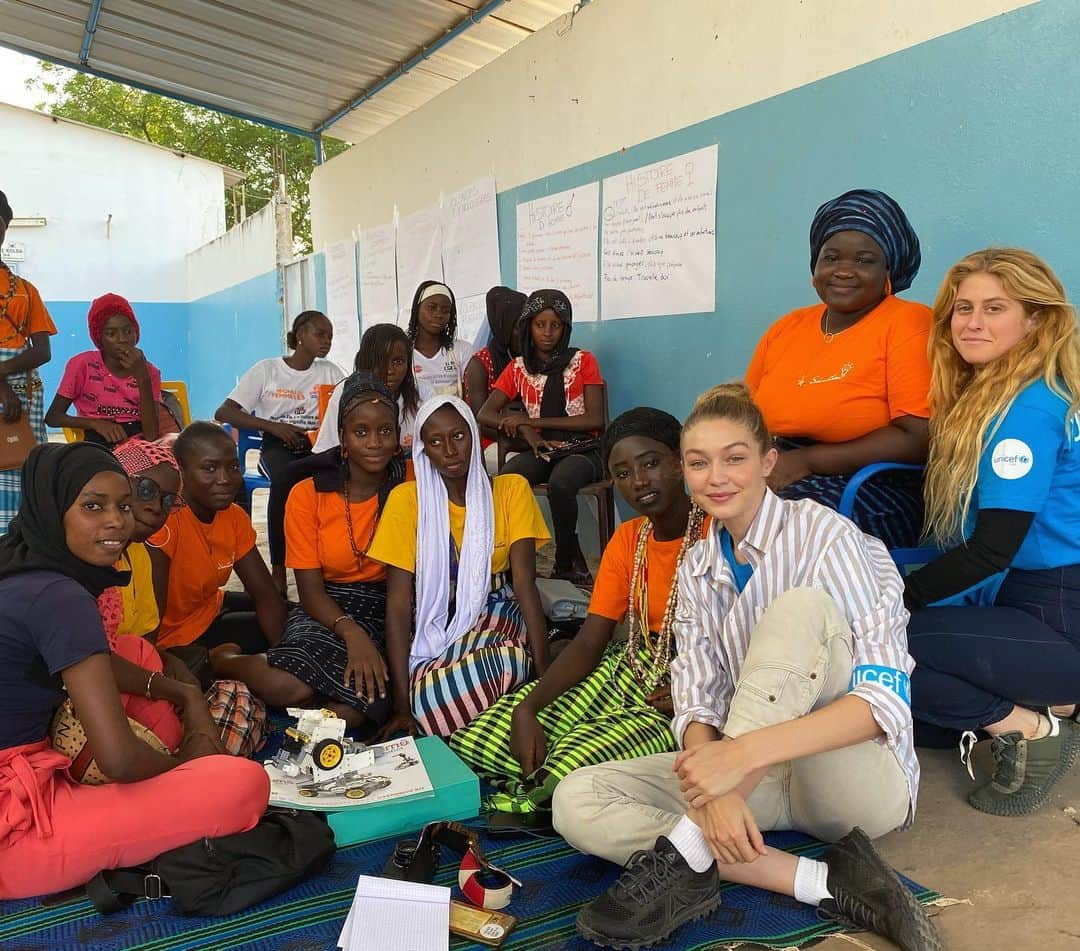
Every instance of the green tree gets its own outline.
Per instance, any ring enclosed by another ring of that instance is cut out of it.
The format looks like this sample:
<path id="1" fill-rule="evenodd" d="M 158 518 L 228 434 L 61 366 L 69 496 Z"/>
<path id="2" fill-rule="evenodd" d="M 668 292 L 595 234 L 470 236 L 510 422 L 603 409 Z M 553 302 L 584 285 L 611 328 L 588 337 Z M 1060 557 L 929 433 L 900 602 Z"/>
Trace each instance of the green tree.
<path id="1" fill-rule="evenodd" d="M 235 168 L 245 175 L 244 192 L 248 215 L 267 204 L 274 188 L 275 160 L 284 169 L 286 188 L 292 204 L 294 243 L 298 252 L 311 251 L 309 181 L 314 165 L 314 143 L 309 139 L 83 73 L 41 62 L 39 75 L 26 84 L 47 97 L 37 108 L 53 115 L 90 124 Z M 324 137 L 324 154 L 327 159 L 349 148 L 346 142 Z M 226 221 L 229 226 L 235 223 L 232 201 L 226 201 Z"/>

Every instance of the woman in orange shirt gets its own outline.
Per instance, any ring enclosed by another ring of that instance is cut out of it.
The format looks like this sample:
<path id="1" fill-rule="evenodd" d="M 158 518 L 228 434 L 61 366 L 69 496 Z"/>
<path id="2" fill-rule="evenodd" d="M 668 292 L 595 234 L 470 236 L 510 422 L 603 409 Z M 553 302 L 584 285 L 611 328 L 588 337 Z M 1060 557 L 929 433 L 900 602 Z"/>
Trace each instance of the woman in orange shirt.
<path id="1" fill-rule="evenodd" d="M 823 204 L 817 211 L 810 230 L 812 284 L 824 303 L 796 310 L 777 321 L 760 340 L 746 373 L 746 381 L 782 453 L 769 481 L 772 489 L 786 499 L 810 498 L 835 509 L 851 475 L 868 464 L 885 461 L 921 464 L 927 459 L 930 373 L 927 352 L 931 315 L 928 307 L 893 296 L 911 285 L 922 261 L 918 238 L 900 206 L 883 192 L 858 188 Z M 866 483 L 857 496 L 854 517 L 860 527 L 894 547 L 916 543 L 922 523 L 921 479 L 907 472 L 884 475 Z"/>
<path id="2" fill-rule="evenodd" d="M 406 479 L 406 464 L 399 450 L 398 407 L 392 392 L 367 371 L 350 375 L 342 385 L 337 424 L 341 447 L 317 455 L 321 469 L 291 490 L 285 516 L 287 566 L 294 570 L 301 604 L 289 614 L 281 641 L 264 655 L 241 655 L 235 645 L 224 645 L 212 652 L 216 674 L 244 681 L 266 702 L 276 707 L 305 706 L 316 700 L 358 726 L 366 719 L 379 726 L 391 713 L 386 698 L 387 665 L 385 660 L 386 566 L 366 558 L 389 490 Z"/>
<path id="3" fill-rule="evenodd" d="M 0 414 L 5 423 L 15 423 L 26 412 L 37 443 L 44 443 L 47 439 L 44 421 L 43 386 L 37 369 L 51 359 L 50 336 L 56 334 L 57 330 L 35 287 L 23 278 L 17 276 L 0 260 Z M 18 509 L 21 496 L 21 468 L 0 471 L 0 534 L 4 533 Z M 13 218 L 13 212 L 4 193 L 0 190 L 0 245 Z"/>
<path id="4" fill-rule="evenodd" d="M 500 698 L 471 724 L 453 735 L 449 744 L 474 770 L 503 787 L 489 802 L 497 810 L 522 813 L 548 810 L 556 785 L 575 768 L 676 749 L 669 725 L 673 714 L 667 668 L 673 649 L 673 624 L 677 598 L 676 572 L 685 554 L 703 535 L 706 520 L 686 494 L 680 457 L 680 423 L 660 410 L 640 406 L 621 415 L 607 427 L 601 455 L 621 496 L 641 517 L 622 523 L 604 550 L 585 623 L 540 679 Z M 614 627 L 625 617 L 630 632 L 626 644 L 610 645 Z"/>

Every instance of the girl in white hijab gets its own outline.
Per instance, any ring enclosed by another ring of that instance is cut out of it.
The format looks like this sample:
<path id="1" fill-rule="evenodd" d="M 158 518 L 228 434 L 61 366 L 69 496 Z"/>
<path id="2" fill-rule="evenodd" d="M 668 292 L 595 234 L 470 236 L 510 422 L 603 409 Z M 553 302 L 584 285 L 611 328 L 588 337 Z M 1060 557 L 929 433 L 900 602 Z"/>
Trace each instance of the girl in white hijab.
<path id="1" fill-rule="evenodd" d="M 413 458 L 416 481 L 396 487 L 389 496 L 367 556 L 388 565 L 386 633 L 394 716 L 384 729 L 385 736 L 404 729 L 446 737 L 475 718 L 502 695 L 544 672 L 548 663 L 547 628 L 535 582 L 535 554 L 551 538 L 527 480 L 517 475 L 498 476 L 490 482 L 484 467 L 477 424 L 467 404 L 454 396 L 434 396 L 421 406 L 414 425 Z"/>

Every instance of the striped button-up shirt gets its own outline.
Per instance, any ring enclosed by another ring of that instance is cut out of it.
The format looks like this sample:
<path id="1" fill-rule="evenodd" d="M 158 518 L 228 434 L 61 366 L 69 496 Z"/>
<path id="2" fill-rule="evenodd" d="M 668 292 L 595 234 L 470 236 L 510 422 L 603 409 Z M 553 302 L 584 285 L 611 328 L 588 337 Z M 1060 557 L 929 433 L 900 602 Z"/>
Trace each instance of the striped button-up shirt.
<path id="1" fill-rule="evenodd" d="M 722 524 L 715 520 L 708 534 L 687 555 L 678 573 L 679 599 L 674 628 L 679 653 L 672 663 L 673 733 L 680 742 L 687 726 L 694 721 L 723 730 L 734 690 L 739 680 L 754 627 L 773 600 L 789 589 L 807 587 L 823 590 L 834 600 L 853 632 L 853 680 L 851 692 L 867 702 L 884 735 L 877 740 L 889 746 L 907 776 L 911 804 L 905 827 L 913 822 L 920 768 L 914 751 L 909 679 L 915 664 L 907 649 L 906 625 L 909 615 L 903 604 L 903 582 L 882 541 L 862 533 L 851 521 L 812 500 L 783 501 L 767 489 L 762 504 L 738 550 L 755 570 L 740 595 L 721 547 Z"/>

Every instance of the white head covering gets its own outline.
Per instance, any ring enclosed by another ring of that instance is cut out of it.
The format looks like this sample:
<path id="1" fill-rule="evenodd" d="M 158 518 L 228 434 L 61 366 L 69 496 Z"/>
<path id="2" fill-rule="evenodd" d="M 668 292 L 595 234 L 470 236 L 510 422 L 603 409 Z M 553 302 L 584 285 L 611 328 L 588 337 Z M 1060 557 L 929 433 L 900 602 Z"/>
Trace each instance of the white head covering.
<path id="1" fill-rule="evenodd" d="M 491 560 L 494 546 L 494 510 L 491 484 L 487 476 L 480 443 L 480 433 L 471 409 L 462 399 L 447 395 L 435 395 L 422 404 L 415 420 L 412 450 L 418 498 L 418 522 L 416 568 L 416 615 L 415 634 L 410 653 L 410 672 L 419 664 L 438 656 L 474 626 L 485 605 L 490 589 Z M 472 435 L 472 447 L 466 486 L 466 516 L 458 566 L 455 616 L 447 625 L 450 587 L 450 532 L 447 488 L 424 449 L 420 430 L 432 414 L 444 406 L 451 406 L 462 416 Z"/>

